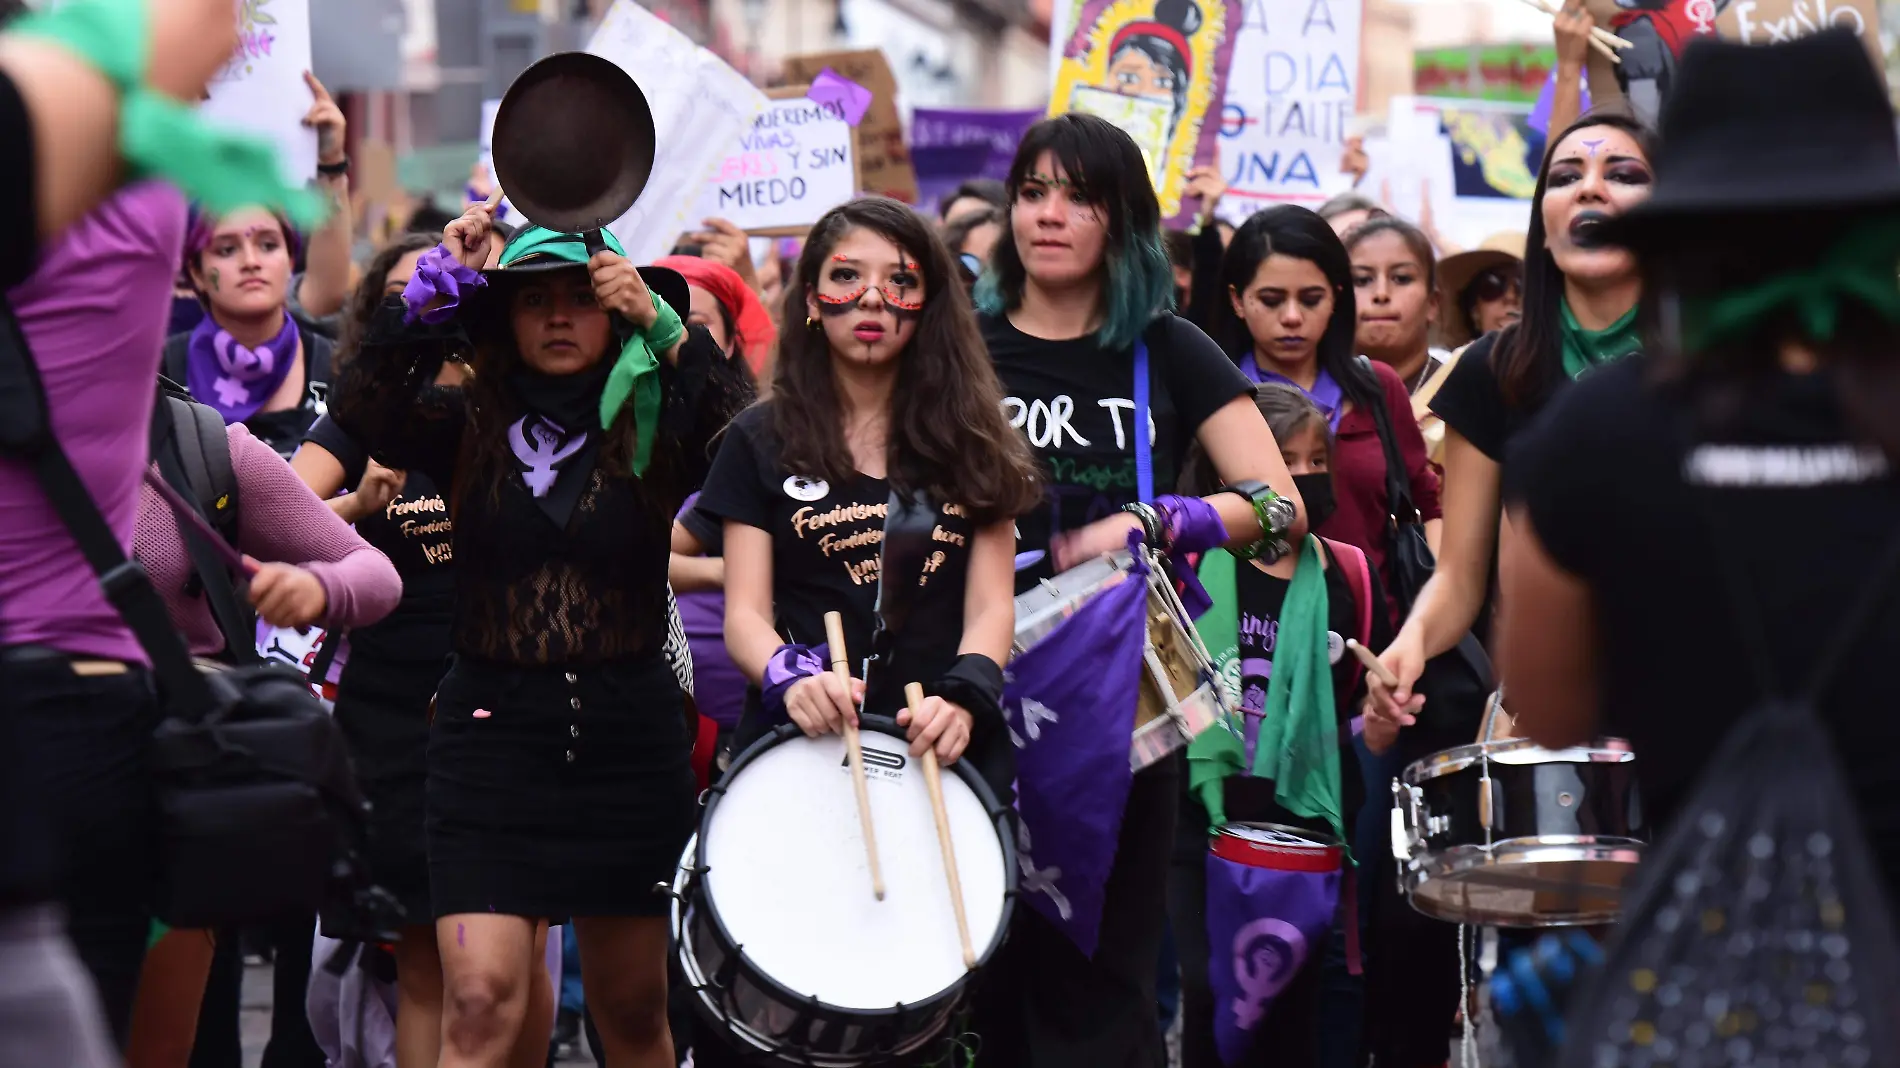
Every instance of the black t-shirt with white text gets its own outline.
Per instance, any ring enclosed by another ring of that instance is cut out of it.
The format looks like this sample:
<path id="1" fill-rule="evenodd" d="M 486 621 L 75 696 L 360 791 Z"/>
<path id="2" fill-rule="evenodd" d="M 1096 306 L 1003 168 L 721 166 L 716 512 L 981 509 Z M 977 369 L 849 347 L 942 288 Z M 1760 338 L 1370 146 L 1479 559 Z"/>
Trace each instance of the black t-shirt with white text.
<path id="1" fill-rule="evenodd" d="M 741 412 L 728 429 L 695 508 L 700 513 L 764 530 L 772 536 L 774 625 L 783 641 L 815 647 L 827 641 L 822 618 L 829 611 L 841 612 L 847 653 L 856 676 L 863 677 L 862 661 L 871 652 L 880 575 L 881 551 L 890 491 L 890 481 L 860 474 L 847 485 L 833 485 L 788 471 L 779 464 L 780 449 L 770 427 L 770 401 Z M 919 585 L 903 632 L 896 636 L 892 660 L 874 673 L 865 711 L 893 716 L 902 704 L 902 686 L 909 682 L 935 682 L 954 664 L 962 638 L 965 585 L 974 526 L 958 507 L 940 504 L 930 552 L 921 574 L 901 578 Z"/>
<path id="2" fill-rule="evenodd" d="M 1506 498 L 1528 509 L 1530 526 L 1551 560 L 1590 588 L 1601 732 L 1630 742 L 1652 837 L 1667 830 L 1728 728 L 1762 701 L 1735 597 L 1745 595 L 1765 631 L 1774 673 L 1784 691 L 1800 691 L 1821 656 L 1840 641 L 1845 612 L 1859 600 L 1876 562 L 1900 532 L 1900 481 L 1879 449 L 1849 434 L 1831 374 L 1774 374 L 1703 409 L 1693 432 L 1685 399 L 1648 381 L 1649 359 L 1637 356 L 1590 373 L 1566 391 L 1513 447 L 1506 469 Z M 1900 626 L 1900 590 L 1890 590 L 1864 631 L 1852 637 L 1834 683 L 1815 709 L 1833 737 L 1854 800 L 1894 901 L 1900 896 L 1900 725 L 1883 711 L 1891 689 L 1883 656 Z M 1731 558 L 1747 585 L 1733 593 L 1720 567 Z"/>
<path id="3" fill-rule="evenodd" d="M 418 470 L 407 471 L 400 492 L 383 509 L 356 522 L 355 530 L 369 543 L 387 556 L 402 578 L 403 594 L 397 609 L 378 623 L 350 631 L 351 655 L 369 654 L 400 660 L 440 661 L 450 653 L 449 628 L 454 606 L 453 539 L 446 498 L 429 476 Z M 367 467 L 368 453 L 325 414 L 312 423 L 302 440 L 321 446 L 343 465 L 345 486 L 358 486 Z"/>
<path id="4" fill-rule="evenodd" d="M 1004 388 L 1006 414 L 1027 438 L 1047 477 L 1044 505 L 1018 520 L 1018 553 L 1047 549 L 1052 534 L 1074 530 L 1111 514 L 1136 500 L 1134 349 L 1104 350 L 1094 334 L 1070 340 L 1044 340 L 1022 333 L 1002 314 L 979 319 L 989 351 Z M 1173 493 L 1179 468 L 1202 423 L 1234 398 L 1250 393 L 1252 384 L 1216 344 L 1188 321 L 1168 314 L 1145 330 L 1150 370 L 1150 435 L 1155 493 Z M 1054 572 L 1047 557 L 1018 574 L 1019 590 Z"/>

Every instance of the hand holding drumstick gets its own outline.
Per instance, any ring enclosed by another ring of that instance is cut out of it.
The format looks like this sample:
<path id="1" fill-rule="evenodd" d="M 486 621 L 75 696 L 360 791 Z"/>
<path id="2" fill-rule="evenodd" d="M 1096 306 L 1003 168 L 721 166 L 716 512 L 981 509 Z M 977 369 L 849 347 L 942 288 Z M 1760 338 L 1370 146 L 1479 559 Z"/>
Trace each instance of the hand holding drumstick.
<path id="1" fill-rule="evenodd" d="M 1401 729 L 1416 723 L 1416 710 L 1395 709 L 1390 703 L 1378 700 L 1376 694 L 1369 693 L 1363 709 L 1364 741 L 1373 753 L 1380 754 L 1388 750 L 1396 740 Z M 1345 646 L 1358 658 L 1372 680 L 1389 691 L 1399 690 L 1399 680 L 1365 647 L 1355 640 L 1348 639 Z"/>
<path id="2" fill-rule="evenodd" d="M 857 719 L 854 711 L 842 717 L 841 725 L 857 802 L 875 899 L 882 901 L 885 895 L 875 838 Z M 833 672 L 855 693 L 861 693 L 861 686 L 852 679 L 844 642 L 841 614 L 835 611 L 825 613 L 824 621 Z"/>
<path id="3" fill-rule="evenodd" d="M 975 970 L 976 960 L 970 936 L 954 849 L 941 782 L 941 773 L 935 747 L 925 746 L 921 758 L 947 879 L 965 968 Z M 925 701 L 921 684 L 911 683 L 904 690 L 911 717 L 917 717 Z"/>

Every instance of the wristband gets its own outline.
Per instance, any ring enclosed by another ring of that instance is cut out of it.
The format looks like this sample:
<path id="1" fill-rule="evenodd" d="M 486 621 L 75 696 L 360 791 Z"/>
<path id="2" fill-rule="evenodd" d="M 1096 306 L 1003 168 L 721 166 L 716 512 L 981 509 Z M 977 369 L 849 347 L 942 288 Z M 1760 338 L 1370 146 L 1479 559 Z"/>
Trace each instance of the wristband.
<path id="1" fill-rule="evenodd" d="M 1211 503 L 1201 498 L 1165 494 L 1154 502 L 1162 520 L 1164 545 L 1171 556 L 1200 553 L 1222 545 L 1228 540 L 1227 530 L 1218 512 Z"/>
<path id="2" fill-rule="evenodd" d="M 795 644 L 787 644 L 779 647 L 768 660 L 762 675 L 761 696 L 763 707 L 780 721 L 788 718 L 784 699 L 791 686 L 801 679 L 822 674 L 827 669 L 823 659 L 827 645 L 812 647 Z"/>
<path id="3" fill-rule="evenodd" d="M 486 282 L 481 273 L 469 268 L 454 257 L 444 245 L 439 245 L 419 258 L 414 274 L 403 291 L 403 299 L 407 309 L 406 321 L 440 324 L 452 319 L 465 298 L 475 290 L 485 286 Z M 427 306 L 438 297 L 446 298 L 442 304 L 432 309 Z"/>
<path id="4" fill-rule="evenodd" d="M 933 683 L 926 684 L 925 692 L 956 704 L 971 712 L 975 729 L 1001 724 L 1003 718 L 1001 704 L 1004 688 L 1003 671 L 997 663 L 983 654 L 964 654 L 959 656 L 948 671 Z"/>
<path id="5" fill-rule="evenodd" d="M 333 177 L 347 175 L 351 165 L 351 160 L 347 157 L 337 163 L 330 164 L 319 162 L 316 167 L 316 173 L 322 176 Z"/>
<path id="6" fill-rule="evenodd" d="M 1122 506 L 1121 511 L 1134 515 L 1139 521 L 1144 543 L 1158 550 L 1164 548 L 1164 532 L 1160 517 L 1154 507 L 1144 502 L 1137 501 Z"/>
<path id="7" fill-rule="evenodd" d="M 1262 538 L 1234 553 L 1239 559 L 1262 559 L 1270 563 L 1282 558 L 1293 550 L 1288 536 L 1298 512 L 1292 504 L 1263 483 L 1251 480 L 1225 485 L 1217 492 L 1237 494 L 1247 499 L 1252 507 L 1262 532 Z"/>

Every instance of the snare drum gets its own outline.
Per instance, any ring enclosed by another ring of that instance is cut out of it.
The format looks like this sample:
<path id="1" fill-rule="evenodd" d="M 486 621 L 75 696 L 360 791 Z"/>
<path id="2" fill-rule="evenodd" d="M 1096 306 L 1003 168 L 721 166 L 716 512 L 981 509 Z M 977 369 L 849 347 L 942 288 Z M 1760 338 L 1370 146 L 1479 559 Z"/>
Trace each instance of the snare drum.
<path id="1" fill-rule="evenodd" d="M 1458 923 L 1532 928 L 1607 924 L 1619 919 L 1621 889 L 1639 864 L 1646 830 L 1636 786 L 1634 754 L 1625 747 L 1544 749 L 1525 739 L 1505 739 L 1451 748 L 1411 764 L 1393 784 L 1392 847 L 1398 863 L 1401 890 L 1423 914 Z"/>
<path id="2" fill-rule="evenodd" d="M 1159 554 L 1148 552 L 1147 638 L 1131 750 L 1131 767 L 1137 772 L 1181 748 L 1218 719 L 1221 709 L 1213 663 L 1172 585 Z M 1012 653 L 1018 655 L 1046 637 L 1090 599 L 1131 577 L 1132 556 L 1125 551 L 1097 558 L 1043 581 L 1015 598 L 1016 629 Z"/>
<path id="3" fill-rule="evenodd" d="M 835 734 L 812 739 L 786 724 L 744 751 L 711 794 L 697 836 L 689 842 L 673 885 L 672 929 L 678 960 L 701 1013 L 739 1049 L 815 1068 L 851 1068 L 923 1050 L 946 1031 L 975 972 L 965 969 L 926 784 L 900 729 L 888 718 L 861 717 L 864 765 L 887 896 L 874 899 L 843 739 Z M 971 936 L 982 966 L 1002 943 L 1014 905 L 1017 864 L 1006 813 L 966 761 L 944 768 L 942 786 Z"/>

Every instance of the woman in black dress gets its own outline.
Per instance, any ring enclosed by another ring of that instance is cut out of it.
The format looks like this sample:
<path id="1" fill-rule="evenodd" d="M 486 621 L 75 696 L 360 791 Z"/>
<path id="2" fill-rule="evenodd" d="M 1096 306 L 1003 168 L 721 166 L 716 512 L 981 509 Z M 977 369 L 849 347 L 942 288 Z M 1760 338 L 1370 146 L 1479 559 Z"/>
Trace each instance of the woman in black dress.
<path id="1" fill-rule="evenodd" d="M 697 436 L 705 370 L 674 365 L 685 329 L 615 246 L 589 257 L 581 237 L 528 227 L 505 244 L 494 270 L 482 273 L 496 242 L 490 206 L 478 203 L 446 230 L 443 245 L 423 257 L 404 299 L 424 323 L 460 319 L 474 347 L 474 371 L 459 397 L 424 392 L 442 358 L 390 338 L 367 338 L 348 367 L 335 412 L 338 424 L 390 468 L 426 473 L 447 495 L 456 570 L 450 670 L 438 688 L 428 754 L 427 816 L 430 892 L 445 976 L 443 1066 L 499 1064 L 523 1027 L 537 921 L 574 917 L 589 1002 L 611 1063 L 655 1067 L 674 1063 L 666 1021 L 666 902 L 652 888 L 672 873 L 695 815 L 689 735 L 679 682 L 666 658 L 668 530 L 680 503 L 680 438 Z"/>
<path id="2" fill-rule="evenodd" d="M 1263 531 L 1259 513 L 1299 499 L 1278 447 L 1253 401 L 1252 385 L 1218 346 L 1195 326 L 1171 314 L 1173 275 L 1161 243 L 1159 207 L 1139 151 L 1129 136 L 1100 118 L 1072 113 L 1039 123 L 1026 133 L 1009 172 L 1009 227 L 976 291 L 982 334 L 1005 390 L 1004 409 L 1046 469 L 1045 504 L 1019 520 L 1019 550 L 1043 555 L 1017 575 L 1019 588 L 1103 553 L 1121 550 L 1142 520 L 1122 509 L 1138 497 L 1136 350 L 1141 341 L 1147 351 L 1153 491 L 1164 496 L 1150 503 L 1172 516 L 1199 516 L 1197 535 L 1241 548 L 1269 537 L 1297 540 L 1307 527 L 1300 513 L 1283 530 Z M 1112 1068 L 1165 1063 L 1155 995 L 1180 773 L 1177 760 L 1164 760 L 1134 775 L 1107 889 L 1099 945 L 1092 958 L 1030 908 L 1017 909 L 1009 955 L 987 1003 L 984 1058 L 1041 1068 Z M 1202 443 L 1219 478 L 1244 491 L 1191 499 L 1172 496 L 1180 462 L 1193 442 Z"/>

